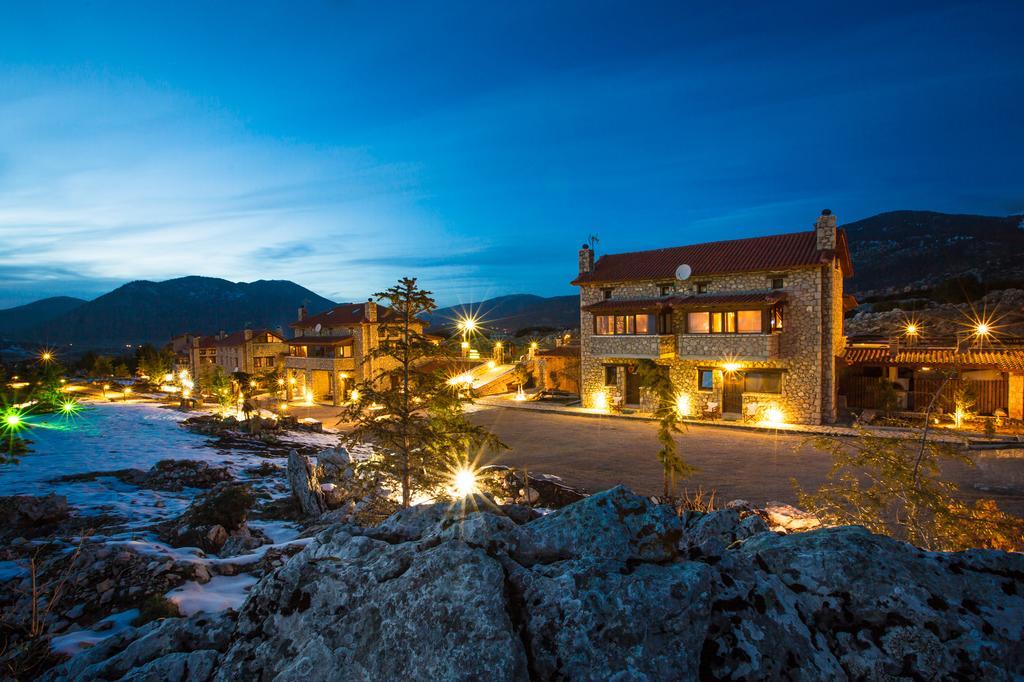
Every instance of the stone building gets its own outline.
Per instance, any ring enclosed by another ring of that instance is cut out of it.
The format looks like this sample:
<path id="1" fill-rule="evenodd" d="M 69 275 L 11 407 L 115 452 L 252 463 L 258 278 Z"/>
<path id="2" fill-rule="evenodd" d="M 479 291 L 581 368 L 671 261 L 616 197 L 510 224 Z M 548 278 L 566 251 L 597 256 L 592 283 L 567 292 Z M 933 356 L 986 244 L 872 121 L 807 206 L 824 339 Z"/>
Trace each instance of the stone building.
<path id="1" fill-rule="evenodd" d="M 844 230 L 837 230 L 835 216 L 825 210 L 809 231 L 603 256 L 595 262 L 593 250 L 584 244 L 579 253 L 579 274 L 572 284 L 580 286 L 581 320 L 581 395 L 584 407 L 601 409 L 622 406 L 643 411 L 650 408 L 636 370 L 639 359 L 651 359 L 666 367 L 678 392 L 678 407 L 689 416 L 814 424 L 836 420 L 836 359 L 843 354 L 843 280 L 853 274 Z"/>
<path id="2" fill-rule="evenodd" d="M 551 348 L 537 350 L 533 354 L 533 359 L 537 385 L 538 389 L 563 391 L 577 395 L 580 391 L 580 345 L 559 345 Z"/>
<path id="3" fill-rule="evenodd" d="M 282 367 L 284 358 L 288 351 L 288 345 L 282 333 L 264 329 L 247 329 L 229 334 L 222 332 L 214 336 L 193 337 L 190 352 L 192 375 L 197 378 L 202 377 L 218 366 L 228 375 L 238 372 L 256 375 L 271 372 Z"/>
<path id="4" fill-rule="evenodd" d="M 285 359 L 286 383 L 289 399 L 300 398 L 315 402 L 329 400 L 336 405 L 348 400 L 357 384 L 376 376 L 388 368 L 389 359 L 370 357 L 371 351 L 379 346 L 382 334 L 389 334 L 388 321 L 392 319 L 392 309 L 372 301 L 360 303 L 343 303 L 322 313 L 307 317 L 305 307 L 299 308 L 297 321 L 291 324 L 296 336 L 289 341 L 290 351 Z M 422 333 L 427 324 L 417 320 L 417 331 Z"/>

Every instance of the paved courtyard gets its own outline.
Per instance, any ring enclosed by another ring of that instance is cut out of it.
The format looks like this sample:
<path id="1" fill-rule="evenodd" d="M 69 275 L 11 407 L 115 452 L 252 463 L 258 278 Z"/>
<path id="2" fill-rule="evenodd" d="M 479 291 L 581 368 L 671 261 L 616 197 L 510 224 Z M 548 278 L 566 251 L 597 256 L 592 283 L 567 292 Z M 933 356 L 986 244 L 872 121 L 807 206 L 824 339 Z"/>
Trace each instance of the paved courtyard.
<path id="1" fill-rule="evenodd" d="M 493 462 L 528 468 L 532 471 L 559 475 L 569 484 L 596 491 L 621 483 L 643 494 L 660 494 L 663 478 L 656 457 L 655 423 L 612 418 L 577 416 L 495 407 L 479 409 L 471 415 L 472 420 L 493 430 L 511 448 L 496 456 Z M 791 479 L 796 479 L 803 488 L 814 488 L 824 480 L 831 459 L 813 448 L 804 436 L 709 426 L 691 425 L 677 439 L 682 454 L 701 471 L 681 484 L 681 488 L 715 490 L 721 503 L 739 497 L 758 504 L 769 500 L 796 501 Z M 960 485 L 965 498 L 991 497 L 997 500 L 1003 509 L 1024 516 L 1024 459 L 978 456 L 976 468 L 950 464 L 946 473 Z"/>

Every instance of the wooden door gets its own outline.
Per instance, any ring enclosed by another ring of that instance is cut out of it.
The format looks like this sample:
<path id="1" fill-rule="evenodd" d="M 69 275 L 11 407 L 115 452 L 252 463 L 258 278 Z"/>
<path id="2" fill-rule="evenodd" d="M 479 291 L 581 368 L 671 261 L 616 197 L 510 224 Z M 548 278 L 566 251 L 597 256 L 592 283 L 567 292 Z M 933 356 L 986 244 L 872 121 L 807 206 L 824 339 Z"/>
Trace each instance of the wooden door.
<path id="1" fill-rule="evenodd" d="M 626 377 L 625 404 L 635 406 L 640 405 L 640 377 L 635 366 L 628 366 L 626 369 Z"/>
<path id="2" fill-rule="evenodd" d="M 722 412 L 727 413 L 742 414 L 742 403 L 743 381 L 742 376 L 735 372 L 731 373 L 725 373 L 723 385 L 722 406 Z"/>

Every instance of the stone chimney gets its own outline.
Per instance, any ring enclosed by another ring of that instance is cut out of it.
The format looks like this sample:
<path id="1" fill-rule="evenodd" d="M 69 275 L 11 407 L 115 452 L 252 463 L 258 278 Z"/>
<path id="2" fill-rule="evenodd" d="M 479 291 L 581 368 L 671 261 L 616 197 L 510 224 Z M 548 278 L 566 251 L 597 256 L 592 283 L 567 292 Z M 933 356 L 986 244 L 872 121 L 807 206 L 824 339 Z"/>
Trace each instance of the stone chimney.
<path id="1" fill-rule="evenodd" d="M 836 218 L 829 209 L 824 209 L 816 221 L 815 226 L 816 244 L 818 250 L 830 250 L 836 248 L 836 237 L 837 231 Z"/>
<path id="2" fill-rule="evenodd" d="M 594 268 L 594 252 L 587 244 L 583 244 L 579 251 L 579 274 L 582 275 L 591 273 Z"/>
<path id="3" fill-rule="evenodd" d="M 253 336 L 253 330 L 251 329 L 245 329 L 243 333 L 244 340 L 247 341 L 251 340 Z"/>
<path id="4" fill-rule="evenodd" d="M 365 318 L 370 322 L 376 322 L 378 318 L 378 306 L 376 302 L 372 301 L 372 299 L 368 299 L 364 306 L 365 314 Z"/>
<path id="5" fill-rule="evenodd" d="M 306 318 L 307 310 L 305 305 L 301 305 L 298 309 L 297 314 L 297 321 L 301 322 Z"/>

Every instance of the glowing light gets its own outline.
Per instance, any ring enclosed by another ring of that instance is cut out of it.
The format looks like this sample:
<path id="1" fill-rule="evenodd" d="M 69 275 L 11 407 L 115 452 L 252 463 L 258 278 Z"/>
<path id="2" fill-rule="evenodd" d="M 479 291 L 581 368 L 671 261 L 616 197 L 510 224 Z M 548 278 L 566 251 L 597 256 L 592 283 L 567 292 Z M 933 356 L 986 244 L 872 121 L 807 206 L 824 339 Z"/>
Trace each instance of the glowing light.
<path id="1" fill-rule="evenodd" d="M 277 385 L 279 386 L 283 386 L 285 382 L 284 379 L 280 379 L 280 377 L 277 381 Z"/>
<path id="2" fill-rule="evenodd" d="M 990 325 L 985 322 L 979 322 L 975 328 L 975 333 L 979 336 L 984 336 L 988 335 L 991 331 Z"/>
<path id="3" fill-rule="evenodd" d="M 290 385 L 294 385 L 296 384 L 296 380 L 295 377 L 290 377 L 288 380 L 288 381 Z"/>
<path id="4" fill-rule="evenodd" d="M 469 347 L 469 343 L 465 341 L 464 341 L 460 344 L 462 349 L 468 349 Z"/>
<path id="5" fill-rule="evenodd" d="M 608 408 L 608 399 L 607 392 L 603 390 L 599 390 L 594 395 L 594 408 L 601 411 L 606 411 Z"/>
<path id="6" fill-rule="evenodd" d="M 494 346 L 496 349 L 500 349 L 502 348 L 502 344 L 500 341 L 496 341 L 498 342 L 495 342 Z"/>
<path id="7" fill-rule="evenodd" d="M 48 362 L 52 360 L 53 356 L 52 352 L 48 351 L 43 351 L 40 356 L 40 359 L 44 362 Z"/>
<path id="8" fill-rule="evenodd" d="M 127 396 L 132 394 L 133 390 L 131 387 L 125 387 L 123 390 L 123 394 Z"/>
<path id="9" fill-rule="evenodd" d="M 956 428 L 961 428 L 965 414 L 963 408 L 957 407 L 954 413 L 954 423 Z"/>
<path id="10" fill-rule="evenodd" d="M 911 336 L 916 336 L 919 331 L 918 326 L 914 323 L 908 323 L 905 328 L 906 335 Z"/>
<path id="11" fill-rule="evenodd" d="M 774 426 L 779 426 L 785 424 L 783 412 L 777 406 L 771 406 L 765 411 L 764 420 L 767 424 Z"/>
<path id="12" fill-rule="evenodd" d="M 689 395 L 685 394 L 679 394 L 676 399 L 676 410 L 680 417 L 685 417 L 691 415 L 691 400 Z"/>
<path id="13" fill-rule="evenodd" d="M 66 415 L 72 415 L 76 413 L 80 410 L 80 406 L 78 402 L 73 400 L 67 400 L 60 404 L 60 411 Z"/>
<path id="14" fill-rule="evenodd" d="M 740 364 L 733 362 L 727 362 L 723 364 L 723 370 L 728 373 L 734 373 L 740 369 Z"/>
<path id="15" fill-rule="evenodd" d="M 462 319 L 458 321 L 458 328 L 466 333 L 470 333 L 475 331 L 478 327 L 477 320 L 471 317 L 467 317 Z"/>
<path id="16" fill-rule="evenodd" d="M 452 484 L 452 490 L 456 497 L 465 498 L 478 492 L 476 473 L 466 465 L 458 469 L 454 472 Z"/>
<path id="17" fill-rule="evenodd" d="M 530 349 L 533 350 L 537 350 L 538 346 L 538 342 L 534 341 L 530 343 Z"/>
<path id="18" fill-rule="evenodd" d="M 280 411 L 281 410 L 287 410 L 288 408 L 288 403 L 284 402 L 281 402 L 279 406 Z"/>
<path id="19" fill-rule="evenodd" d="M 494 369 L 496 366 L 496 362 L 493 360 L 491 360 L 487 362 L 487 367 L 490 369 Z"/>
<path id="20" fill-rule="evenodd" d="M 517 390 L 514 400 L 522 402 L 522 401 L 526 401 L 526 396 L 522 386 L 520 385 Z"/>
<path id="21" fill-rule="evenodd" d="M 313 404 L 313 391 L 308 388 L 304 390 L 305 403 L 307 406 Z"/>
<path id="22" fill-rule="evenodd" d="M 7 428 L 11 430 L 18 429 L 22 424 L 22 418 L 20 414 L 13 412 L 11 412 L 4 417 L 4 422 Z"/>
<path id="23" fill-rule="evenodd" d="M 189 374 L 188 370 L 182 369 L 179 373 L 179 380 L 183 382 L 189 380 Z"/>
<path id="24" fill-rule="evenodd" d="M 110 389 L 110 385 L 108 384 L 104 384 L 103 386 L 103 390 L 106 391 L 107 391 Z"/>
<path id="25" fill-rule="evenodd" d="M 257 387 L 257 383 L 255 380 L 251 380 L 249 383 L 250 388 L 255 388 Z"/>
<path id="26" fill-rule="evenodd" d="M 169 383 L 173 381 L 174 381 L 174 375 L 170 373 L 166 373 L 163 378 L 164 383 Z"/>

